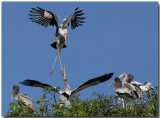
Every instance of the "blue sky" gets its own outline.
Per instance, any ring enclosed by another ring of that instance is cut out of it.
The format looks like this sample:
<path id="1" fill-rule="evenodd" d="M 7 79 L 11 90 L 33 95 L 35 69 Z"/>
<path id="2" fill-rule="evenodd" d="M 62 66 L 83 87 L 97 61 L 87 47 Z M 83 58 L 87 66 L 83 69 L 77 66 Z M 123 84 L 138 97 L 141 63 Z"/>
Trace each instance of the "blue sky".
<path id="1" fill-rule="evenodd" d="M 49 11 L 51 11 L 57 14 L 61 24 L 63 19 L 74 12 L 75 8 L 79 6 L 79 9 L 84 10 L 86 19 L 84 25 L 73 30 L 69 26 L 68 29 L 67 48 L 63 49 L 61 55 L 62 65 L 65 65 L 68 81 L 72 90 L 73 90 L 88 80 L 107 73 L 114 72 L 113 78 L 106 82 L 93 87 L 88 88 L 80 92 L 79 93 L 82 99 L 92 98 L 92 92 L 104 93 L 104 95 L 114 95 L 114 87 L 107 87 L 107 85 L 114 82 L 114 78 L 124 72 L 134 75 L 134 80 L 143 83 L 147 81 L 151 82 L 154 87 L 158 85 L 158 2 L 118 2 L 120 3 L 112 2 L 98 2 L 100 3 L 92 2 L 42 2 L 3 2 L 2 5 L 2 115 L 5 117 L 11 100 L 12 89 L 13 85 L 18 85 L 20 89 L 19 93 L 26 93 L 34 102 L 44 94 L 41 88 L 26 87 L 18 83 L 26 79 L 32 79 L 46 83 L 56 87 L 59 86 L 64 90 L 64 84 L 60 70 L 59 60 L 57 60 L 52 76 L 49 75 L 51 69 L 56 55 L 56 50 L 49 46 L 57 39 L 54 39 L 55 31 L 55 27 L 50 26 L 47 28 L 42 27 L 39 25 L 30 21 L 28 16 L 30 8 L 38 6 Z"/>

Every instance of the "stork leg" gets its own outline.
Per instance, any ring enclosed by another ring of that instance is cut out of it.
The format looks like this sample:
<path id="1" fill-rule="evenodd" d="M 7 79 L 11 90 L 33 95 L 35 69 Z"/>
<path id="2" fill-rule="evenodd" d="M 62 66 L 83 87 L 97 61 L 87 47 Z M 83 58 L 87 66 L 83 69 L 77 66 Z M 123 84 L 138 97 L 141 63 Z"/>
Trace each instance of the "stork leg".
<path id="1" fill-rule="evenodd" d="M 59 58 L 61 69 L 61 74 L 63 77 L 63 70 L 60 57 L 61 51 L 59 54 Z"/>
<path id="2" fill-rule="evenodd" d="M 58 51 L 53 65 L 51 70 L 50 75 L 52 75 L 54 66 L 55 66 L 56 61 L 57 59 L 58 53 Z"/>
<path id="3" fill-rule="evenodd" d="M 117 95 L 115 100 L 116 106 L 117 104 L 117 99 L 118 99 Z"/>
<path id="4" fill-rule="evenodd" d="M 123 100 L 122 98 L 122 105 L 124 109 L 125 107 L 124 98 Z"/>
<path id="5" fill-rule="evenodd" d="M 119 98 L 120 100 L 121 101 L 117 104 L 122 104 L 122 107 L 125 108 L 125 102 L 123 98 Z"/>

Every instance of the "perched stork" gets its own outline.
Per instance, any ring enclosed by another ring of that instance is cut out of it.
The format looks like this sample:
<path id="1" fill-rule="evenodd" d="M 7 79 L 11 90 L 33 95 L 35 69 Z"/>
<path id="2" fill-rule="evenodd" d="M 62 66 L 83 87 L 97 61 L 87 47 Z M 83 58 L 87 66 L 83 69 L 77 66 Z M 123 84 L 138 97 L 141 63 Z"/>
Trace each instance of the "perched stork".
<path id="1" fill-rule="evenodd" d="M 76 8 L 74 13 L 70 16 L 66 17 L 63 21 L 63 24 L 59 25 L 59 23 L 58 16 L 54 13 L 43 9 L 39 7 L 38 6 L 36 10 L 36 8 L 31 8 L 33 9 L 29 11 L 33 14 L 29 14 L 31 17 L 31 21 L 39 24 L 42 26 L 47 27 L 49 25 L 56 26 L 56 35 L 55 33 L 56 42 L 52 43 L 51 46 L 56 49 L 57 49 L 57 54 L 52 68 L 50 74 L 54 73 L 53 72 L 53 69 L 57 59 L 58 54 L 59 55 L 59 59 L 61 68 L 61 72 L 63 76 L 63 71 L 61 63 L 60 56 L 62 48 L 66 48 L 65 42 L 66 42 L 68 32 L 67 30 L 67 26 L 68 28 L 70 21 L 71 23 L 71 28 L 72 30 L 79 26 L 82 26 L 82 23 L 86 23 L 82 20 L 86 18 L 81 16 L 85 14 L 81 12 L 84 10 L 78 10 L 78 7 Z"/>
<path id="2" fill-rule="evenodd" d="M 35 107 L 33 101 L 30 99 L 32 98 L 30 98 L 25 94 L 18 94 L 19 90 L 19 87 L 15 85 L 14 84 L 13 89 L 11 100 L 12 100 L 13 96 L 15 100 L 20 100 L 20 99 L 33 110 L 35 109 Z"/>
<path id="3" fill-rule="evenodd" d="M 150 82 L 146 82 L 143 84 L 139 82 L 135 81 L 132 81 L 134 77 L 132 74 L 129 74 L 128 77 L 126 73 L 124 73 L 124 76 L 126 76 L 123 81 L 123 84 L 129 84 L 136 87 L 137 88 L 139 88 L 136 90 L 140 92 L 137 92 L 141 94 L 141 97 L 146 94 L 147 91 L 151 88 L 153 88 L 151 83 Z"/>
<path id="4" fill-rule="evenodd" d="M 65 91 L 57 91 L 56 87 L 53 87 L 47 84 L 42 83 L 34 80 L 25 80 L 19 83 L 27 86 L 40 87 L 46 89 L 48 89 L 56 92 L 60 94 L 60 95 L 59 99 L 61 100 L 61 104 L 63 104 L 67 107 L 69 108 L 73 107 L 71 105 L 71 99 L 72 99 L 74 94 L 78 92 L 91 86 L 93 86 L 106 81 L 110 79 L 112 77 L 113 73 L 106 74 L 102 76 L 92 79 L 89 80 L 77 88 L 73 91 L 71 91 L 69 84 L 68 84 L 66 75 L 65 68 L 64 69 L 64 79 L 65 87 Z"/>
<path id="5" fill-rule="evenodd" d="M 115 85 L 114 91 L 115 91 L 117 97 L 118 95 L 118 99 L 119 97 L 122 103 L 124 108 L 124 100 L 125 102 L 124 97 L 128 97 L 132 99 L 139 99 L 140 98 L 140 94 L 138 92 L 136 87 L 127 83 L 124 84 L 123 84 L 123 82 L 120 81 L 120 78 L 125 77 L 124 79 L 126 79 L 126 77 L 127 77 L 125 73 L 122 74 L 118 77 L 115 78 L 115 83 L 113 83 L 107 86 L 110 86 Z M 122 87 L 122 83 L 123 85 Z"/>
<path id="6" fill-rule="evenodd" d="M 115 78 L 115 83 L 109 85 L 107 86 L 115 85 L 115 89 L 114 90 L 116 94 L 121 100 L 123 103 L 123 108 L 124 106 L 124 101 L 123 97 L 119 96 L 122 95 L 127 95 L 129 98 L 134 99 L 141 99 L 146 93 L 150 88 L 153 88 L 150 82 L 146 82 L 143 84 L 140 83 L 136 81 L 132 82 L 133 78 L 134 78 L 132 74 L 129 74 L 128 77 L 126 73 L 124 73 L 119 76 L 120 77 Z M 123 81 L 121 83 L 120 78 L 121 78 L 124 77 Z"/>

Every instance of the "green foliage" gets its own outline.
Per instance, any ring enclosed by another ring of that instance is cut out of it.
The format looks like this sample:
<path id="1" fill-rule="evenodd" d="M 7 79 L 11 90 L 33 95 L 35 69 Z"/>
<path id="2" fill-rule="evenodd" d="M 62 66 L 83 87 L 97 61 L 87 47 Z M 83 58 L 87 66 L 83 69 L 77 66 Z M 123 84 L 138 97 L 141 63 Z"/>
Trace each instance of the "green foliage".
<path id="1" fill-rule="evenodd" d="M 44 96 L 43 94 L 42 98 L 36 100 L 36 104 L 39 106 L 33 111 L 21 101 L 18 101 L 11 103 L 8 111 L 7 116 L 112 116 L 113 117 L 118 116 L 116 117 L 123 116 L 133 116 L 131 117 L 140 116 L 154 116 L 158 117 L 158 112 L 159 114 L 158 107 L 158 87 L 155 87 L 155 89 L 151 89 L 142 100 L 134 100 L 127 98 L 126 99 L 127 105 L 124 109 L 121 104 L 117 104 L 117 97 L 111 95 L 111 96 L 108 95 L 106 96 L 102 94 L 94 93 L 91 99 L 83 100 L 80 99 L 80 95 L 75 95 L 72 100 L 72 107 L 73 108 L 69 109 L 64 106 L 60 107 L 60 103 L 59 99 L 58 102 L 55 97 L 55 93 L 54 93 L 50 91 L 44 91 Z"/>
<path id="2" fill-rule="evenodd" d="M 10 102 L 10 106 L 7 113 L 7 116 L 36 116 L 35 113 L 36 115 L 36 111 L 33 111 L 29 106 L 25 105 L 23 101 L 22 100 L 18 100 L 18 101 L 11 103 Z"/>

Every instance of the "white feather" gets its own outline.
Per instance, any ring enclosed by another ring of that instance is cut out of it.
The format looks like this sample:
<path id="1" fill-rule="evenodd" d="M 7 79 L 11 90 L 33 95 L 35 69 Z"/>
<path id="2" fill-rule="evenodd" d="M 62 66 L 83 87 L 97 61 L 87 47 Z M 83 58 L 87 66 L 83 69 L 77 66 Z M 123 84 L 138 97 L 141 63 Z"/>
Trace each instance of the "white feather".
<path id="1" fill-rule="evenodd" d="M 72 106 L 71 107 L 71 102 L 68 100 L 67 99 L 64 95 L 60 95 L 59 98 L 60 99 L 62 103 L 64 103 L 67 108 L 71 108 Z"/>
<path id="2" fill-rule="evenodd" d="M 125 93 L 130 94 L 131 92 L 131 90 L 125 87 L 123 87 L 115 89 L 115 92 L 121 93 Z"/>
<path id="3" fill-rule="evenodd" d="M 33 101 L 30 99 L 32 98 L 30 98 L 25 94 L 19 94 L 15 96 L 15 100 L 20 100 L 20 99 L 33 110 L 35 109 L 35 107 Z"/>
<path id="4" fill-rule="evenodd" d="M 151 83 L 149 82 L 148 82 L 144 85 L 149 88 L 153 88 Z"/>
<path id="5" fill-rule="evenodd" d="M 133 82 L 131 82 L 131 84 L 142 85 L 142 83 L 135 81 Z"/>

